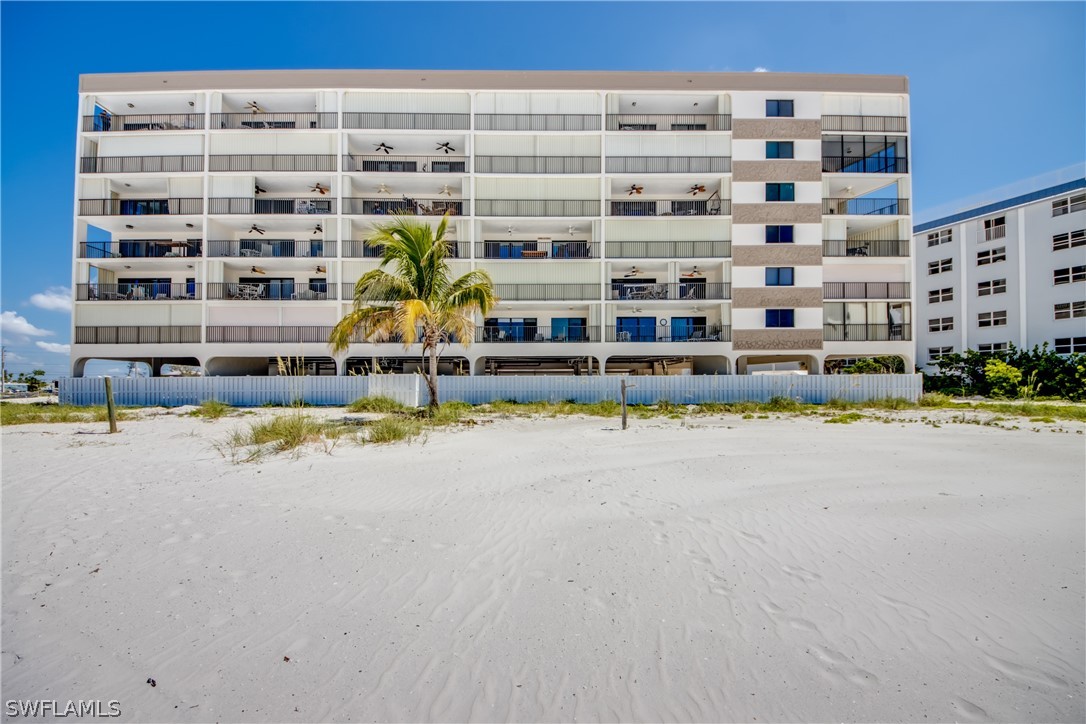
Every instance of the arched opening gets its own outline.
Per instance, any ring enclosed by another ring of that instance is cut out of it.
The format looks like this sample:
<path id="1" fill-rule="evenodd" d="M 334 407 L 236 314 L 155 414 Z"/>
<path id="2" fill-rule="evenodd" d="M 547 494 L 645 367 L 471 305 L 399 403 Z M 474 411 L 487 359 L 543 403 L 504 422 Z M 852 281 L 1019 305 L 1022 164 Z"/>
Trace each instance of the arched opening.
<path id="1" fill-rule="evenodd" d="M 344 364 L 344 375 L 394 374 L 412 374 L 420 372 L 425 373 L 429 371 L 429 358 L 421 356 L 376 356 L 366 357 L 355 356 L 347 358 Z M 465 376 L 470 374 L 470 365 L 467 358 L 459 356 L 441 356 L 438 361 L 438 374 L 442 376 Z"/>
<path id="2" fill-rule="evenodd" d="M 913 371 L 908 368 L 906 359 L 898 355 L 883 355 L 879 356 L 829 356 L 824 363 L 824 374 L 851 374 L 855 373 L 868 374 L 901 374 Z"/>
<path id="3" fill-rule="evenodd" d="M 534 376 L 538 375 L 559 376 L 580 376 L 600 374 L 600 362 L 597 358 L 589 356 L 561 357 L 528 356 L 518 357 L 504 357 L 483 357 L 476 363 L 476 374 L 492 376 Z"/>
<path id="4" fill-rule="evenodd" d="M 820 368 L 818 361 L 814 356 L 799 354 L 785 355 L 745 355 L 738 358 L 736 362 L 737 375 L 763 375 L 767 374 L 786 375 L 790 374 L 796 375 L 819 374 Z"/>

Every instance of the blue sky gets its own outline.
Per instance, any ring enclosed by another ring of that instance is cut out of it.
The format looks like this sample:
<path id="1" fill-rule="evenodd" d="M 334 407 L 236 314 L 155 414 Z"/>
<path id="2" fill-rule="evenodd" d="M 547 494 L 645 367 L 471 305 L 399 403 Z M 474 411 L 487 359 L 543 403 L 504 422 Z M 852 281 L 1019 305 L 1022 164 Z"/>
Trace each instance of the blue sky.
<path id="1" fill-rule="evenodd" d="M 8 366 L 16 370 L 44 367 L 52 378 L 66 373 L 70 317 L 64 302 L 69 293 L 77 81 L 79 73 L 191 70 L 327 68 L 650 70 L 667 71 L 748 71 L 761 66 L 771 71 L 903 74 L 911 79 L 914 218 L 921 220 L 952 208 L 954 200 L 983 198 L 995 187 L 1019 188 L 1026 179 L 1046 180 L 1082 172 L 1086 151 L 1086 10 L 1084 3 L 674 3 L 652 2 L 568 3 L 302 3 L 277 2 L 209 3 L 69 3 L 1 2 L 0 7 L 0 98 L 6 111 L 0 135 L 2 305 L 4 345 L 18 358 Z"/>

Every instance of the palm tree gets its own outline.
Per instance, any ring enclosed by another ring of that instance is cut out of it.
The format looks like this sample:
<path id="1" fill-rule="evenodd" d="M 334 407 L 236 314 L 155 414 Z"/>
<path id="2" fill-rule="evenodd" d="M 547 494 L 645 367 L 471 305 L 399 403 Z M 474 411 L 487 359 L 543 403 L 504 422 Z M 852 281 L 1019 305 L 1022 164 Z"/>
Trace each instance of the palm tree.
<path id="1" fill-rule="evenodd" d="M 405 348 L 421 340 L 424 356 L 429 355 L 429 367 L 426 379 L 430 397 L 428 412 L 432 413 L 438 408 L 437 363 L 441 347 L 454 339 L 467 347 L 474 338 L 474 314 L 476 310 L 486 316 L 497 300 L 491 279 L 485 271 L 477 270 L 452 280 L 446 257 L 449 242 L 445 239 L 448 217 L 443 218 L 436 230 L 408 215 L 398 215 L 391 222 L 375 226 L 373 234 L 365 243 L 382 249 L 382 261 L 378 268 L 364 274 L 356 283 L 353 309 L 335 325 L 328 342 L 335 353 L 344 351 L 358 332 L 368 341 L 384 341 L 394 336 L 402 340 Z"/>

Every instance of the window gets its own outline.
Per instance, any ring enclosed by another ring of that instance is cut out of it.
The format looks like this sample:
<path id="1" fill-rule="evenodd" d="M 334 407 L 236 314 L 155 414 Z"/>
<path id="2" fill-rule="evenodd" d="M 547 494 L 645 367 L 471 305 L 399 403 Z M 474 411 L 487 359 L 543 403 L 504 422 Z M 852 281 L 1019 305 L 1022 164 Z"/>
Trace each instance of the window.
<path id="1" fill-rule="evenodd" d="M 1057 216 L 1075 212 L 1082 210 L 1086 207 L 1086 193 L 1082 193 L 1052 202 L 1052 216 Z"/>
<path id="2" fill-rule="evenodd" d="M 766 328 L 794 328 L 794 309 L 766 309 Z"/>
<path id="3" fill-rule="evenodd" d="M 953 241 L 953 229 L 948 228 L 940 231 L 929 233 L 927 236 L 927 243 L 928 247 L 936 246 L 941 244 L 948 243 Z"/>
<path id="4" fill-rule="evenodd" d="M 1053 236 L 1053 251 L 1058 251 L 1082 246 L 1086 244 L 1086 230 L 1079 230 L 1066 233 Z"/>
<path id="5" fill-rule="evenodd" d="M 589 341 L 587 318 L 552 318 L 550 339 L 554 341 Z M 545 328 L 539 328 L 540 330 L 537 334 L 537 339 L 545 338 Z"/>
<path id="6" fill-rule="evenodd" d="M 977 265 L 980 266 L 1006 261 L 1006 247 L 1000 247 L 994 249 L 983 251 L 977 253 Z"/>
<path id="7" fill-rule="evenodd" d="M 794 104 L 793 100 L 766 100 L 766 117 L 794 117 Z"/>
<path id="8" fill-rule="evenodd" d="M 1054 317 L 1056 320 L 1086 317 L 1086 301 L 1079 301 L 1077 302 L 1063 303 L 1054 305 Z"/>
<path id="9" fill-rule="evenodd" d="M 537 318 L 491 318 L 484 321 L 484 340 L 488 342 L 512 342 L 535 341 L 538 330 Z"/>
<path id="10" fill-rule="evenodd" d="M 1006 279 L 997 279 L 978 283 L 978 296 L 986 296 L 998 294 L 1002 294 L 1006 292 Z"/>
<path id="11" fill-rule="evenodd" d="M 765 199 L 767 202 L 790 201 L 795 201 L 794 183 L 766 183 Z"/>
<path id="12" fill-rule="evenodd" d="M 953 269 L 953 260 L 949 258 L 937 261 L 929 262 L 928 265 L 928 274 L 931 275 L 952 271 Z"/>
<path id="13" fill-rule="evenodd" d="M 622 342 L 626 341 L 635 342 L 655 342 L 657 321 L 655 317 L 617 317 L 616 322 L 616 341 Z"/>
<path id="14" fill-rule="evenodd" d="M 1057 338 L 1054 340 L 1056 353 L 1060 354 L 1081 353 L 1086 353 L 1086 337 L 1075 337 L 1071 338 Z"/>
<path id="15" fill-rule="evenodd" d="M 943 288 L 945 289 L 931 290 L 928 293 L 928 302 L 932 304 L 943 302 L 953 301 L 953 288 Z"/>
<path id="16" fill-rule="evenodd" d="M 943 357 L 953 353 L 953 346 L 945 346 L 943 347 L 934 347 L 928 348 L 928 355 L 930 360 L 934 361 L 942 359 Z"/>
<path id="17" fill-rule="evenodd" d="M 983 220 L 983 241 L 989 241 L 1005 237 L 1006 225 L 1004 216 Z"/>
<path id="18" fill-rule="evenodd" d="M 781 225 L 766 225 L 766 243 L 793 243 L 794 237 L 794 226 L 789 225 L 785 226 Z"/>
<path id="19" fill-rule="evenodd" d="M 1009 342 L 998 342 L 996 343 L 987 343 L 978 345 L 978 351 L 982 353 L 995 353 L 1008 351 L 1009 346 Z"/>
<path id="20" fill-rule="evenodd" d="M 942 318 L 937 318 L 929 319 L 929 332 L 953 331 L 954 325 L 953 317 L 944 317 Z"/>
<path id="21" fill-rule="evenodd" d="M 1086 281 L 1086 265 L 1053 270 L 1054 284 L 1057 285 Z"/>
<path id="22" fill-rule="evenodd" d="M 794 267 L 767 267 L 765 271 L 765 282 L 766 286 L 794 286 Z"/>
<path id="23" fill-rule="evenodd" d="M 978 314 L 978 326 L 982 328 L 986 327 L 1005 326 L 1007 323 L 1007 311 L 997 311 L 995 312 L 987 312 Z"/>
<path id="24" fill-rule="evenodd" d="M 792 159 L 794 156 L 794 143 L 790 141 L 766 141 L 766 159 Z"/>

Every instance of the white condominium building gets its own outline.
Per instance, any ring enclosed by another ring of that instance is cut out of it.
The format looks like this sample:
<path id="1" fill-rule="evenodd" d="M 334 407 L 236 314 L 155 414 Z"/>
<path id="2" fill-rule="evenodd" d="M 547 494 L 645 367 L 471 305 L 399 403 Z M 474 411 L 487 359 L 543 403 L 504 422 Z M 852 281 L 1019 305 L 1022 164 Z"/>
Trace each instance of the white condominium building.
<path id="1" fill-rule="evenodd" d="M 362 71 L 154 72 L 80 77 L 74 240 L 72 370 L 77 377 L 92 359 L 147 361 L 157 375 L 163 364 L 200 364 L 208 375 L 274 375 L 277 357 L 303 359 L 307 373 L 329 375 L 417 369 L 421 349 L 361 340 L 333 358 L 326 343 L 332 327 L 350 307 L 356 280 L 379 263 L 378 252 L 364 243 L 375 225 L 401 212 L 433 225 L 448 214 L 450 265 L 456 275 L 477 267 L 489 271 L 501 301 L 479 325 L 471 346 L 453 342 L 443 352 L 443 374 L 738 374 L 789 367 L 816 375 L 843 359 L 896 354 L 910 370 L 915 362 L 911 292 L 908 82 L 899 76 L 732 73 Z"/>
<path id="2" fill-rule="evenodd" d="M 1006 350 L 1010 344 L 1023 349 L 1046 343 L 1058 353 L 1086 352 L 1086 177 L 918 225 L 914 230 L 917 288 L 918 364 L 929 366 L 943 355 L 971 349 L 986 352 Z"/>

